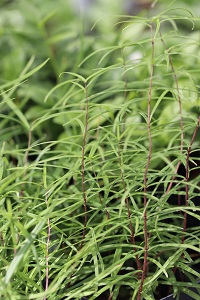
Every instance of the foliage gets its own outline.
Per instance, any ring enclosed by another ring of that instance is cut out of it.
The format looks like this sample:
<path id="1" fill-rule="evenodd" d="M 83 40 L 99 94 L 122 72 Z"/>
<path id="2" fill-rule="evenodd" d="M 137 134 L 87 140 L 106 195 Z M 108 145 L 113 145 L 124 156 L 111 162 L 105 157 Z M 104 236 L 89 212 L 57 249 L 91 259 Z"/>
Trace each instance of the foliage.
<path id="1" fill-rule="evenodd" d="M 1 19 L 1 85 L 0 122 L 1 134 L 0 147 L 1 233 L 0 294 L 2 299 L 80 299 L 84 297 L 91 299 L 161 299 L 163 289 L 179 298 L 181 290 L 195 299 L 199 299 L 197 279 L 199 275 L 199 188 L 199 81 L 199 20 L 186 9 L 168 7 L 162 3 L 160 12 L 158 2 L 147 15 L 143 12 L 136 16 L 120 16 L 115 5 L 114 12 L 116 16 L 98 20 L 90 31 L 92 19 L 84 24 L 83 17 L 78 17 L 68 1 L 28 1 L 22 0 L 2 4 Z M 186 26 L 182 26 L 183 19 Z"/>

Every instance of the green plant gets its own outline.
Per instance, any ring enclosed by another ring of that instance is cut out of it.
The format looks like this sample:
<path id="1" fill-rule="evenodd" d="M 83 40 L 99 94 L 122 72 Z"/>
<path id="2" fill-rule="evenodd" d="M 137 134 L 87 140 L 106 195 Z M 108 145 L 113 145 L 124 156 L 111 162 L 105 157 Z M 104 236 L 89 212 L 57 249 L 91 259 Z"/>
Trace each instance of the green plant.
<path id="1" fill-rule="evenodd" d="M 1 259 L 0 294 L 2 299 L 80 299 L 85 296 L 91 299 L 159 299 L 163 296 L 161 291 L 163 287 L 177 298 L 182 290 L 196 299 L 200 298 L 197 280 L 199 273 L 199 208 L 198 204 L 199 184 L 199 97 L 198 92 L 200 77 L 198 68 L 199 60 L 199 32 L 194 30 L 199 21 L 184 9 L 184 21 L 188 23 L 188 29 L 177 28 L 182 17 L 171 9 L 150 17 L 138 16 L 115 17 L 107 38 L 99 20 L 94 28 L 96 35 L 90 36 L 81 31 L 79 38 L 75 38 L 77 28 L 71 11 L 67 25 L 62 18 L 62 9 L 54 16 L 53 9 L 46 15 L 46 5 L 41 3 L 41 11 L 37 11 L 37 19 L 30 14 L 24 14 L 28 20 L 24 33 L 15 32 L 12 25 L 8 30 L 15 38 L 12 43 L 24 37 L 23 55 L 18 51 L 16 72 L 13 76 L 9 59 L 17 56 L 12 47 L 2 67 L 1 98 L 1 169 L 0 173 L 1 185 Z M 70 24 L 75 27 L 73 37 L 63 34 Z M 36 58 L 30 58 L 31 51 L 27 44 L 33 45 L 33 36 L 37 42 L 34 46 Z M 28 4 L 22 1 L 22 10 L 34 5 L 32 1 Z M 73 44 L 63 50 L 66 40 Z M 70 58 L 68 65 L 64 59 L 67 54 Z M 196 288 L 196 293 L 190 290 L 191 286 Z M 10 40 L 5 36 L 5 45 Z M 73 47 L 78 50 L 73 53 Z"/>

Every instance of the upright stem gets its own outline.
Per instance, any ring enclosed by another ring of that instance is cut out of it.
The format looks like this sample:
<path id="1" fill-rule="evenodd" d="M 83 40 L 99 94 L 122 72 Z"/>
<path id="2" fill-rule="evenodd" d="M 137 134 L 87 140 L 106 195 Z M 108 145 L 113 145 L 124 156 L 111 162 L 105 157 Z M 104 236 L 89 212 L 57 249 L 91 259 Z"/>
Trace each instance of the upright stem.
<path id="1" fill-rule="evenodd" d="M 147 162 L 146 167 L 144 173 L 144 223 L 143 227 L 144 233 L 144 258 L 143 262 L 142 275 L 140 283 L 139 292 L 138 290 L 137 300 L 140 300 L 143 288 L 145 278 L 147 273 L 148 259 L 148 241 L 149 237 L 147 227 L 147 209 L 146 211 L 147 205 L 147 176 L 149 169 L 152 153 L 152 146 L 151 125 L 151 108 L 152 88 L 153 84 L 154 66 L 154 45 L 155 43 L 153 33 L 153 27 L 151 22 L 150 26 L 151 32 L 152 55 L 151 53 L 151 67 L 150 80 L 148 96 L 148 100 L 147 119 L 147 126 L 148 134 L 149 148 Z"/>
<path id="2" fill-rule="evenodd" d="M 173 65 L 172 59 L 168 48 L 167 47 L 165 43 L 160 30 L 159 31 L 160 37 L 163 44 L 165 48 L 166 52 L 168 56 L 169 63 L 173 74 L 176 87 L 177 93 L 177 98 L 179 106 L 180 120 L 181 139 L 180 144 L 180 151 L 181 155 L 183 153 L 184 135 L 184 129 L 182 113 L 182 104 L 180 92 L 177 75 Z M 167 194 L 171 189 L 173 182 L 176 177 L 176 175 L 178 172 L 181 162 L 180 160 L 179 160 L 175 170 L 175 173 L 172 178 L 167 188 L 166 193 Z"/>
<path id="3" fill-rule="evenodd" d="M 130 233 L 131 231 L 131 236 L 130 240 L 133 245 L 135 245 L 135 235 L 131 219 L 131 213 L 129 203 L 129 196 L 127 195 L 125 200 L 127 209 L 127 213 L 129 225 Z M 123 167 L 122 168 L 123 163 L 121 147 L 122 143 L 119 142 L 118 145 L 118 150 L 119 160 L 121 179 L 124 191 L 125 195 L 127 191 L 127 189 L 124 176 Z M 126 64 L 123 51 L 121 49 L 121 53 L 123 61 L 123 65 L 124 75 L 123 74 L 124 80 L 124 99 L 125 103 L 127 101 L 127 97 L 128 81 L 126 71 Z M 136 255 L 136 261 L 138 273 L 138 279 L 140 279 L 140 275 L 141 265 L 138 255 Z M 126 116 L 124 113 L 124 117 L 123 119 L 124 121 L 121 132 L 122 133 L 125 131 L 126 127 Z M 136 253 L 136 249 L 134 246 L 134 250 Z"/>

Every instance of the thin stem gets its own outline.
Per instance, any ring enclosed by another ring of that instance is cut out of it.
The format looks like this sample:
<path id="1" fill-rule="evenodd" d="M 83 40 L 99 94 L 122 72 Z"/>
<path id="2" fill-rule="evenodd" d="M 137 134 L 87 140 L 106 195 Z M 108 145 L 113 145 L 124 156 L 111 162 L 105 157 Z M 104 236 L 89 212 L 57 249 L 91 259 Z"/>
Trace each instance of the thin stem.
<path id="1" fill-rule="evenodd" d="M 183 152 L 184 138 L 184 129 L 182 113 L 182 104 L 181 97 L 178 80 L 177 76 L 173 63 L 170 52 L 166 45 L 162 35 L 161 31 L 159 30 L 160 37 L 163 44 L 165 48 L 166 52 L 168 56 L 169 63 L 173 74 L 177 92 L 177 98 L 179 106 L 180 122 L 181 139 L 180 144 L 180 154 L 184 153 Z M 175 174 L 173 175 L 169 184 L 166 191 L 166 194 L 168 194 L 171 189 L 173 183 L 176 177 L 176 175 L 178 172 L 181 162 L 179 159 L 175 170 Z"/>
<path id="2" fill-rule="evenodd" d="M 120 141 L 118 144 L 118 154 L 120 169 L 121 179 L 125 195 L 127 192 L 127 187 L 125 181 L 123 169 L 122 165 L 123 165 L 122 153 L 121 148 L 122 143 L 123 145 L 123 140 L 122 140 L 120 145 Z M 127 209 L 127 213 L 129 224 L 129 228 L 131 233 L 131 237 L 130 240 L 133 245 L 135 245 L 135 235 L 131 219 L 131 213 L 129 203 L 129 198 L 127 194 L 125 201 Z M 123 74 L 124 80 L 124 100 L 126 104 L 127 99 L 128 79 L 127 80 L 126 68 L 126 64 L 123 51 L 121 49 L 122 61 L 123 59 L 123 64 L 124 76 Z M 136 255 L 136 258 L 137 270 L 140 271 L 141 269 L 141 264 L 138 255 Z M 124 113 L 124 116 L 123 121 L 124 119 L 123 126 L 121 132 L 122 134 L 125 130 L 126 128 L 126 116 Z M 139 271 L 138 273 L 138 279 L 140 279 L 140 273 Z M 134 246 L 134 250 L 136 253 L 136 249 Z"/>
<path id="3" fill-rule="evenodd" d="M 108 300 L 112 300 L 113 297 L 113 293 L 111 293 L 108 299 Z"/>
<path id="4" fill-rule="evenodd" d="M 151 67 L 150 80 L 148 96 L 148 100 L 147 119 L 147 126 L 148 134 L 149 148 L 147 162 L 146 167 L 144 173 L 144 223 L 143 227 L 144 233 L 144 258 L 143 262 L 142 275 L 140 283 L 139 292 L 138 290 L 137 300 L 140 300 L 143 288 L 145 278 L 146 278 L 148 263 L 148 241 L 149 237 L 147 227 L 147 177 L 149 169 L 152 153 L 152 146 L 151 125 L 151 108 L 152 88 L 153 84 L 154 66 L 154 53 L 155 43 L 153 33 L 153 26 L 151 22 L 150 26 L 152 39 L 151 37 L 151 41 L 152 46 L 151 61 Z"/>

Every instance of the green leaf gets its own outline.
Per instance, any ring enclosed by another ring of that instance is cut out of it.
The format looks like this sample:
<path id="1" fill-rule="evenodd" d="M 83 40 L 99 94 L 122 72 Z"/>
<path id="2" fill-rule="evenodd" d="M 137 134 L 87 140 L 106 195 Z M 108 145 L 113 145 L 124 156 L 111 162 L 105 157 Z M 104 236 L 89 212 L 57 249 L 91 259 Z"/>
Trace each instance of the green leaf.
<path id="1" fill-rule="evenodd" d="M 38 234 L 41 230 L 46 222 L 45 218 L 44 220 L 40 220 L 39 222 L 35 227 L 30 234 L 28 238 L 26 238 L 24 242 L 19 251 L 17 251 L 16 255 L 9 266 L 5 276 L 5 284 L 8 284 L 10 281 L 12 277 L 17 270 L 19 265 L 23 259 L 23 258 L 27 252 L 33 242 Z"/>

